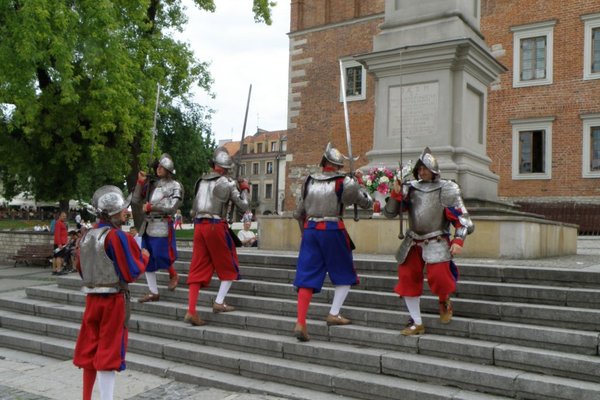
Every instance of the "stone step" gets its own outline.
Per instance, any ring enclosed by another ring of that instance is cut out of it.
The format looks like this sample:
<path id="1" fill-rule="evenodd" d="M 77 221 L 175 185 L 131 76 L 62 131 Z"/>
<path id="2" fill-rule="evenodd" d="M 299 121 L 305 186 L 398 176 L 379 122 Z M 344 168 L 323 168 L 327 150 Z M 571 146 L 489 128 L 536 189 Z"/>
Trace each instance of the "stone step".
<path id="1" fill-rule="evenodd" d="M 226 390 L 269 395 L 298 400 L 331 400 L 356 399 L 356 397 L 343 396 L 269 381 L 225 372 L 213 369 L 204 368 L 155 357 L 146 356 L 130 350 L 127 355 L 127 368 L 133 370 L 149 373 L 159 377 L 163 377 L 197 385 L 212 387 Z M 4 328 L 0 328 L 0 342 L 4 346 L 35 354 L 39 354 L 63 360 L 72 358 L 75 341 L 71 340 L 30 333 L 9 330 Z"/>
<path id="2" fill-rule="evenodd" d="M 506 398 L 468 391 L 458 388 L 415 381 L 397 377 L 306 363 L 301 361 L 251 354 L 184 341 L 160 339 L 149 336 L 131 333 L 129 341 L 128 362 L 129 368 L 137 369 L 140 364 L 145 366 L 144 372 L 156 372 L 157 362 L 183 363 L 187 367 L 212 370 L 217 369 L 221 377 L 230 376 L 224 381 L 229 383 L 228 390 L 235 389 L 232 382 L 237 382 L 237 374 L 247 379 L 262 380 L 289 385 L 312 388 L 312 398 L 323 398 L 320 393 L 315 396 L 315 391 L 319 391 L 332 395 L 336 392 L 345 398 L 382 399 L 396 399 L 400 392 L 405 399 L 484 399 L 488 400 Z M 44 335 L 26 332 L 17 332 L 0 328 L 0 341 L 4 346 L 63 359 L 71 357 L 75 338 L 68 339 L 48 337 Z M 137 359 L 140 352 L 145 353 L 143 365 Z M 171 365 L 166 371 L 181 369 L 181 365 Z M 280 396 L 284 394 L 271 392 L 267 394 Z M 197 328 L 184 328 L 198 332 Z M 170 376 L 183 381 L 180 376 Z M 204 382 L 200 384 L 214 385 L 210 382 Z"/>
<path id="3" fill-rule="evenodd" d="M 585 332 L 489 321 L 455 319 L 451 325 L 440 325 L 434 316 L 425 316 L 428 335 L 418 338 L 401 336 L 396 329 L 384 329 L 367 326 L 352 325 L 343 327 L 327 327 L 323 321 L 309 320 L 310 336 L 327 341 L 348 343 L 359 346 L 367 346 L 425 354 L 433 354 L 485 364 L 494 364 L 497 357 L 495 350 L 519 346 L 532 348 L 531 369 L 537 371 L 540 357 L 535 349 L 551 350 L 575 354 L 597 356 L 599 339 L 597 332 Z M 199 307 L 202 318 L 213 324 L 258 332 L 274 333 L 289 336 L 295 322 L 293 317 L 266 315 L 243 310 L 225 314 L 212 314 L 210 307 Z M 48 287 L 27 288 L 28 298 L 6 304 L 0 298 L 0 304 L 3 308 L 18 307 L 13 311 L 40 314 L 47 300 L 83 305 L 85 299 L 83 294 L 76 294 L 64 289 Z M 165 318 L 181 320 L 186 310 L 185 304 L 162 302 L 147 304 L 132 303 L 132 310 L 135 314 L 142 313 Z M 67 306 L 61 306 L 56 309 L 50 307 L 44 311 L 45 315 L 55 318 L 66 318 L 74 312 Z M 447 337 L 449 333 L 461 334 L 459 337 Z M 447 327 L 454 327 L 456 331 L 449 331 Z M 570 376 L 568 369 L 563 375 Z M 178 334 L 169 330 L 167 334 Z M 505 356 L 499 358 L 509 362 Z M 31 300 L 38 297 L 41 301 Z M 154 332 L 156 336 L 161 332 Z"/>
<path id="4" fill-rule="evenodd" d="M 600 308 L 600 291 L 596 288 L 579 288 L 550 286 L 515 283 L 491 282 L 461 279 L 458 283 L 458 287 L 455 297 L 499 301 L 522 302 L 563 306 L 569 306 L 585 308 Z M 241 265 L 239 269 L 243 280 L 271 281 L 275 283 L 292 284 L 295 277 L 295 270 Z M 397 277 L 378 275 L 370 275 L 360 274 L 360 283 L 355 289 L 392 293 L 397 281 Z M 179 279 L 181 284 L 185 284 L 187 277 L 187 269 L 179 269 Z M 427 284 L 425 284 L 425 294 L 431 294 Z M 167 278 L 163 277 L 161 283 L 166 284 Z"/>
<path id="5" fill-rule="evenodd" d="M 382 356 L 393 354 L 380 343 L 393 343 L 392 350 L 439 357 L 451 360 L 460 360 L 483 365 L 492 365 L 591 381 L 600 383 L 600 359 L 596 356 L 587 356 L 561 352 L 536 349 L 472 339 L 447 337 L 429 334 L 418 338 L 402 337 L 396 332 L 362 328 L 365 338 L 374 338 L 368 342 L 364 340 L 352 341 L 352 330 L 357 337 L 356 327 L 330 327 L 329 342 L 297 343 L 295 339 L 289 337 L 289 328 L 294 321 L 288 320 L 288 331 L 267 333 L 251 331 L 242 323 L 236 329 L 220 326 L 218 321 L 212 321 L 210 326 L 191 328 L 181 322 L 176 328 L 171 320 L 135 313 L 130 322 L 130 332 L 189 341 L 223 348 L 335 366 L 343 363 L 347 369 L 380 373 Z M 12 301 L 22 305 L 22 310 L 29 308 L 36 316 L 7 311 L 0 312 L 0 325 L 5 328 L 29 332 L 42 333 L 55 337 L 77 337 L 79 325 L 83 312 L 83 306 L 65 306 L 61 304 L 35 301 L 25 297 L 25 293 L 19 298 L 13 297 Z M 138 346 L 138 342 L 132 341 L 129 347 L 148 354 L 161 350 L 152 347 L 145 349 L 145 344 Z M 389 338 L 385 342 L 377 340 L 378 334 Z M 335 332 L 348 335 L 344 337 L 337 336 Z M 251 313 L 246 313 L 246 319 L 251 318 Z M 316 322 L 310 321 L 311 327 Z"/>
<path id="6" fill-rule="evenodd" d="M 571 268 L 567 265 L 563 268 L 551 268 L 538 266 L 498 265 L 491 263 L 476 263 L 467 259 L 455 259 L 460 272 L 460 280 L 465 280 L 512 283 L 535 283 L 541 285 L 563 287 L 568 281 L 569 287 L 600 288 L 600 268 L 588 268 L 584 270 L 576 268 Z M 254 250 L 238 250 L 239 265 L 254 266 L 281 269 L 296 269 L 297 253 L 282 254 L 252 249 Z M 372 255 L 364 255 L 360 254 L 354 256 L 354 265 L 359 274 L 397 276 L 397 263 L 388 256 Z M 183 249 L 178 251 L 179 257 L 175 267 L 183 271 L 187 271 L 191 257 L 191 250 Z"/>
<path id="7" fill-rule="evenodd" d="M 530 302 L 495 301 L 457 297 L 453 299 L 454 315 L 467 318 L 480 318 L 567 328 L 575 326 L 584 330 L 600 330 L 600 310 L 588 308 L 547 305 Z M 277 302 L 284 300 L 296 300 L 296 291 L 291 285 L 273 282 L 242 280 L 234 283 L 227 301 L 233 305 L 241 305 L 235 296 L 246 296 L 247 301 L 253 301 L 252 297 L 275 297 Z M 391 292 L 379 292 L 356 289 L 352 289 L 347 297 L 344 308 L 344 313 L 352 317 L 357 324 L 366 319 L 347 310 L 352 306 L 378 309 L 393 310 L 404 309 L 404 304 L 396 294 Z M 437 313 L 439 308 L 437 296 L 423 296 L 421 304 L 422 311 L 430 313 Z M 62 287 L 79 290 L 81 283 L 76 275 L 61 276 L 56 280 Z M 179 287 L 175 292 L 161 291 L 161 298 L 170 299 L 178 299 L 184 303 L 187 301 L 187 290 Z M 329 287 L 324 287 L 321 293 L 314 295 L 314 302 L 321 302 L 330 303 L 333 297 L 334 290 Z M 134 298 L 141 297 L 146 291 L 144 283 L 137 283 L 130 286 Z M 166 284 L 167 278 L 165 274 L 159 273 L 159 281 Z M 216 278 L 212 283 L 214 288 L 219 286 Z M 269 309 L 271 305 L 261 305 L 260 309 Z M 289 311 L 295 314 L 295 309 Z"/>

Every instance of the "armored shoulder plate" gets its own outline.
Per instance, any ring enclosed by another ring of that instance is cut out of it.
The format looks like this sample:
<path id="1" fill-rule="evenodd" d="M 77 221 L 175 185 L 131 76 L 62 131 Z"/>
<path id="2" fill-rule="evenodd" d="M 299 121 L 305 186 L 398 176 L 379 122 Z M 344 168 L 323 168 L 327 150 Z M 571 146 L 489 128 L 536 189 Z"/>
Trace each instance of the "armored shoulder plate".
<path id="1" fill-rule="evenodd" d="M 441 180 L 440 182 L 442 186 L 440 196 L 441 202 L 444 207 L 452 207 L 459 208 L 464 206 L 461 195 L 461 191 L 459 185 L 452 181 L 448 180 Z"/>

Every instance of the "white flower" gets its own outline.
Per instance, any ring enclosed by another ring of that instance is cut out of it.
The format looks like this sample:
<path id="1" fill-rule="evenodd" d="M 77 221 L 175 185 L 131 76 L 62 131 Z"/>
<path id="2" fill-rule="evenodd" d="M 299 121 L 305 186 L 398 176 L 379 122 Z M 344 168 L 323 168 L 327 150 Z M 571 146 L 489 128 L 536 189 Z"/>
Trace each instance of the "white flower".
<path id="1" fill-rule="evenodd" d="M 389 182 L 389 178 L 388 177 L 384 175 L 384 177 L 383 175 L 380 179 L 380 183 L 385 183 Z"/>
<path id="2" fill-rule="evenodd" d="M 367 187 L 368 186 L 372 184 L 372 181 L 369 177 L 366 182 Z"/>

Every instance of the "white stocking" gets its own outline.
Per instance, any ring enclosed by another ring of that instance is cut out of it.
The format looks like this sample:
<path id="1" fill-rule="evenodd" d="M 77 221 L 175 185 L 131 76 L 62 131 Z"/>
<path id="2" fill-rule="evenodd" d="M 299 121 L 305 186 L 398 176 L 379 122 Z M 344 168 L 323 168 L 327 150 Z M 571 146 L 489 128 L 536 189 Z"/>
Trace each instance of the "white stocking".
<path id="1" fill-rule="evenodd" d="M 422 320 L 420 308 L 420 297 L 410 297 L 404 296 L 404 299 L 409 312 L 411 317 L 416 325 L 422 325 Z"/>
<path id="2" fill-rule="evenodd" d="M 157 283 L 156 273 L 154 272 L 150 272 L 146 271 L 145 274 L 149 290 L 154 294 L 158 294 L 159 293 Z"/>
<path id="3" fill-rule="evenodd" d="M 226 296 L 232 285 L 233 281 L 221 281 L 219 290 L 215 302 L 218 304 L 223 304 Z"/>
<path id="4" fill-rule="evenodd" d="M 114 391 L 116 374 L 115 371 L 98 371 L 97 376 L 99 386 L 100 394 L 100 400 L 113 400 Z"/>
<path id="5" fill-rule="evenodd" d="M 340 312 L 341 308 L 350 290 L 350 285 L 340 285 L 335 287 L 334 297 L 333 299 L 330 311 L 330 315 L 337 316 Z"/>

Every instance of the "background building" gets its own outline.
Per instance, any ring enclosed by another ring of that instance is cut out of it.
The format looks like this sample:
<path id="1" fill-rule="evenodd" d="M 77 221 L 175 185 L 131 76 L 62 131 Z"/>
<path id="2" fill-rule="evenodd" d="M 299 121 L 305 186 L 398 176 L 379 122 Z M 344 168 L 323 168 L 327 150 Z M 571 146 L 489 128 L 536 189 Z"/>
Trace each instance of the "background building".
<path id="1" fill-rule="evenodd" d="M 250 209 L 256 215 L 262 215 L 277 214 L 281 212 L 285 191 L 286 165 L 287 131 L 267 131 L 258 128 L 256 134 L 244 137 L 243 146 L 240 150 L 240 142 L 229 142 L 224 145 L 233 157 L 240 165 L 240 175 L 249 179 L 251 188 L 250 195 Z"/>
<path id="2" fill-rule="evenodd" d="M 597 100 L 600 94 L 600 2 L 587 0 L 483 0 L 479 2 L 481 32 L 492 53 L 508 70 L 488 89 L 487 130 L 487 154 L 492 160 L 491 171 L 499 176 L 498 194 L 501 199 L 521 204 L 525 210 L 548 215 L 556 219 L 580 224 L 584 233 L 600 225 L 594 218 L 600 211 L 600 104 Z M 354 155 L 364 155 L 372 148 L 376 82 L 353 57 L 373 51 L 373 39 L 383 21 L 385 1 L 337 0 L 292 0 L 291 14 L 288 130 L 289 136 L 289 158 L 286 209 L 291 210 L 300 191 L 301 178 L 307 171 L 316 170 L 325 144 L 331 140 L 342 152 L 346 149 L 343 109 L 340 97 L 339 59 L 343 61 L 347 72 L 350 121 Z M 362 156 L 355 165 L 365 165 L 368 161 Z"/>

